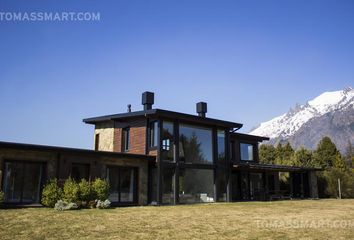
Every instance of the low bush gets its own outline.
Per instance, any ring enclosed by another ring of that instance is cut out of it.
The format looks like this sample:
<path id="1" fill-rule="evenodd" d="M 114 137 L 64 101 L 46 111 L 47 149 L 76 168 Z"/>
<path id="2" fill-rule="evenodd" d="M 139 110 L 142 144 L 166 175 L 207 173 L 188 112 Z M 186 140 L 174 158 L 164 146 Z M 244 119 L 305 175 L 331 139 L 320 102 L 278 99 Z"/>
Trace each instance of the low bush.
<path id="1" fill-rule="evenodd" d="M 69 203 L 71 202 L 75 203 L 79 201 L 79 184 L 74 181 L 70 176 L 65 182 L 63 188 L 63 200 Z"/>
<path id="2" fill-rule="evenodd" d="M 93 198 L 99 200 L 104 201 L 108 198 L 109 192 L 109 185 L 107 181 L 97 178 L 91 183 L 93 195 Z"/>
<path id="3" fill-rule="evenodd" d="M 61 199 L 62 197 L 62 189 L 58 186 L 57 181 L 57 179 L 52 179 L 46 184 L 42 192 L 42 197 L 41 201 L 44 206 L 50 207 L 54 207 L 57 201 Z"/>
<path id="4" fill-rule="evenodd" d="M 43 190 L 42 197 L 42 205 L 49 207 L 53 207 L 58 210 L 64 210 L 75 209 L 83 207 L 96 208 L 96 207 L 102 209 L 110 207 L 111 202 L 107 199 L 109 192 L 109 185 L 107 181 L 98 178 L 91 182 L 86 181 L 88 180 L 83 179 L 78 183 L 74 180 L 72 178 L 68 178 L 64 183 L 62 188 L 58 186 L 58 181 L 55 179 L 50 180 L 45 186 Z M 0 196 L 1 199 L 1 193 Z"/>
<path id="5" fill-rule="evenodd" d="M 106 209 L 110 207 L 111 203 L 107 198 L 105 201 L 98 200 L 97 203 L 96 208 L 101 209 Z"/>
<path id="6" fill-rule="evenodd" d="M 75 203 L 70 202 L 70 203 L 60 200 L 55 204 L 54 209 L 60 211 L 70 210 L 74 210 L 78 209 L 78 205 Z"/>

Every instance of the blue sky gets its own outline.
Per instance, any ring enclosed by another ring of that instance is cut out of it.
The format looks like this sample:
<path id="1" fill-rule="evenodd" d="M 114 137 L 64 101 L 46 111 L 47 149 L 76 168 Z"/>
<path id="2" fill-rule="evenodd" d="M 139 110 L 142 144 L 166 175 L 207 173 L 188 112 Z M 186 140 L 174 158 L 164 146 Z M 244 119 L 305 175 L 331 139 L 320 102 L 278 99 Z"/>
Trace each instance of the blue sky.
<path id="1" fill-rule="evenodd" d="M 246 132 L 258 124 L 285 112 L 297 103 L 303 103 L 323 92 L 337 90 L 354 84 L 354 1 L 261 1 L 207 1 L 203 0 L 175 1 L 126 1 L 70 0 L 66 1 L 0 0 L 0 12 L 20 12 L 39 11 L 53 12 L 70 11 L 83 12 L 87 11 L 100 13 L 101 20 L 94 22 L 18 22 L 0 21 L 0 141 L 11 141 L 74 147 L 93 148 L 93 126 L 82 123 L 83 118 L 126 111 L 126 106 L 129 102 L 134 110 L 141 110 L 141 93 L 146 90 L 155 91 L 155 107 L 195 114 L 195 102 L 208 101 L 208 116 L 244 123 L 242 132 Z"/>

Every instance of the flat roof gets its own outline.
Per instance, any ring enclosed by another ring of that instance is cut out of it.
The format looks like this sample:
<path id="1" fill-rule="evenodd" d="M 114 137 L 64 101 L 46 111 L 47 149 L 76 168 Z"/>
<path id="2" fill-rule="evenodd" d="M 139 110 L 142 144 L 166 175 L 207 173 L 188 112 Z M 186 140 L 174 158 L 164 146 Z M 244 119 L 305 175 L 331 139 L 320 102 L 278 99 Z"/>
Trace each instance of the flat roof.
<path id="1" fill-rule="evenodd" d="M 210 118 L 206 117 L 201 117 L 197 115 L 188 114 L 160 109 L 150 109 L 152 110 L 147 110 L 131 112 L 96 117 L 83 119 L 83 122 L 90 124 L 95 124 L 100 122 L 116 120 L 122 120 L 131 118 L 142 117 L 164 117 L 172 119 L 177 119 L 186 121 L 194 123 L 199 123 L 203 124 L 220 126 L 230 128 L 235 128 L 240 129 L 244 124 L 239 123 Z"/>
<path id="2" fill-rule="evenodd" d="M 255 140 L 259 142 L 266 141 L 267 141 L 271 138 L 260 136 L 252 135 L 241 133 L 237 133 L 233 132 L 232 134 L 231 132 L 231 137 L 233 137 L 233 136 L 237 138 L 248 140 Z"/>
<path id="3" fill-rule="evenodd" d="M 138 154 L 124 153 L 116 152 L 102 151 L 98 151 L 86 149 L 73 148 L 43 145 L 20 143 L 8 142 L 0 141 L 0 148 L 4 148 L 17 149 L 26 150 L 47 151 L 65 153 L 89 154 L 91 155 L 102 156 L 120 157 L 144 159 L 154 159 L 157 157 L 148 155 Z"/>

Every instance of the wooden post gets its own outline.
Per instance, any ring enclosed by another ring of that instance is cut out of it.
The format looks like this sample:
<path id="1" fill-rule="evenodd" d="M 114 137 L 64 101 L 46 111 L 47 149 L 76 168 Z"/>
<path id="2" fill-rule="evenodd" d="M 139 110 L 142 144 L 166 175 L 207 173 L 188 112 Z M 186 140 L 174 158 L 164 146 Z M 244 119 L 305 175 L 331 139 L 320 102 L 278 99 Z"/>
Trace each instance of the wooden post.
<path id="1" fill-rule="evenodd" d="M 339 199 L 341 199 L 341 182 L 339 178 L 338 179 L 338 185 L 339 195 Z"/>

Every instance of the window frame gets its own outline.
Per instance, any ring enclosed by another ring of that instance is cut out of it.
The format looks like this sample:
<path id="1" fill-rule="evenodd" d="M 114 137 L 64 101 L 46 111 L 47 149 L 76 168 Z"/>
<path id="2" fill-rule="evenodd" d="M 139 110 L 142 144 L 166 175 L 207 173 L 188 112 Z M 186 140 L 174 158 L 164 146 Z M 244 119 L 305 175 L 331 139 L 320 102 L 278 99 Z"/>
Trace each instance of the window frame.
<path id="1" fill-rule="evenodd" d="M 153 120 L 149 122 L 148 133 L 148 142 L 149 150 L 153 150 L 157 149 L 158 145 L 158 141 L 159 141 L 158 137 L 159 125 L 159 121 L 157 120 Z"/>
<path id="2" fill-rule="evenodd" d="M 253 143 L 243 141 L 239 143 L 239 145 L 240 153 L 239 151 L 240 157 L 240 161 L 251 162 L 255 161 L 255 144 Z M 243 145 L 248 145 L 252 146 L 252 159 L 243 159 L 242 156 L 242 148 L 241 146 Z"/>

